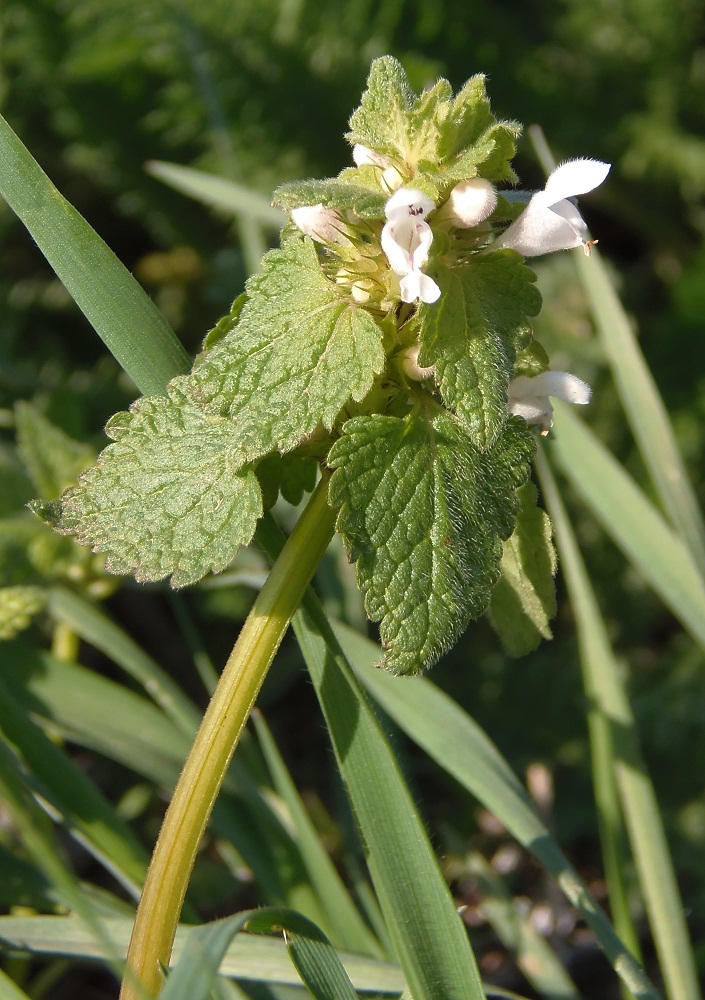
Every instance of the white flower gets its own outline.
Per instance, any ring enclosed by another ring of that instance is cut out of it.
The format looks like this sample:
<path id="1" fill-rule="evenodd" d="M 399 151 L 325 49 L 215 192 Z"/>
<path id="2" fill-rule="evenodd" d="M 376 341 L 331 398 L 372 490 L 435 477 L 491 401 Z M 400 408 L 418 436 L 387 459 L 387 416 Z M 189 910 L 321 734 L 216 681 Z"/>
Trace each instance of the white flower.
<path id="1" fill-rule="evenodd" d="M 394 166 L 383 156 L 361 144 L 355 144 L 351 153 L 356 166 L 371 165 L 381 168 L 380 186 L 388 193 L 397 190 L 403 182 L 403 178 L 398 169 Z"/>
<path id="2" fill-rule="evenodd" d="M 291 211 L 291 218 L 295 225 L 303 232 L 318 242 L 336 244 L 340 246 L 353 246 L 346 234 L 347 227 L 338 213 L 335 209 L 324 207 L 321 203 L 313 206 L 300 207 Z"/>
<path id="3" fill-rule="evenodd" d="M 551 427 L 553 410 L 549 397 L 559 398 L 575 404 L 584 405 L 589 402 L 591 395 L 591 388 L 574 374 L 558 371 L 546 371 L 534 377 L 519 376 L 511 381 L 508 388 L 508 410 L 510 414 L 521 416 L 530 424 L 539 424 L 546 430 Z"/>
<path id="4" fill-rule="evenodd" d="M 420 346 L 415 345 L 408 348 L 401 353 L 400 357 L 402 368 L 406 375 L 414 381 L 421 381 L 434 375 L 435 371 L 435 366 L 423 367 L 419 366 L 418 359 L 420 352 Z"/>
<path id="5" fill-rule="evenodd" d="M 354 144 L 352 151 L 352 156 L 354 163 L 358 166 L 369 164 L 379 166 L 385 168 L 390 164 L 384 157 L 365 146 L 361 144 Z"/>
<path id="6" fill-rule="evenodd" d="M 492 244 L 493 248 L 504 247 L 514 249 L 524 256 L 535 256 L 549 252 L 583 246 L 588 254 L 591 242 L 584 239 L 588 228 L 574 204 L 567 199 L 591 191 L 604 181 L 610 168 L 610 164 L 590 159 L 576 159 L 558 166 L 550 175 L 543 190 L 535 193 L 522 213 L 508 228 L 501 237 Z"/>
<path id="7" fill-rule="evenodd" d="M 490 182 L 481 178 L 476 178 L 463 181 L 456 185 L 451 192 L 447 203 L 442 211 L 456 227 L 469 228 L 476 226 L 490 215 L 497 204 L 497 195 L 493 186 Z"/>
<path id="8" fill-rule="evenodd" d="M 400 189 L 390 198 L 385 207 L 387 222 L 382 230 L 381 243 L 392 271 L 400 277 L 400 294 L 402 301 L 410 303 L 419 300 L 426 303 L 433 303 L 440 297 L 440 287 L 422 271 L 428 260 L 429 249 L 433 240 L 433 234 L 424 216 L 434 209 L 434 203 L 419 191 L 414 189 Z"/>

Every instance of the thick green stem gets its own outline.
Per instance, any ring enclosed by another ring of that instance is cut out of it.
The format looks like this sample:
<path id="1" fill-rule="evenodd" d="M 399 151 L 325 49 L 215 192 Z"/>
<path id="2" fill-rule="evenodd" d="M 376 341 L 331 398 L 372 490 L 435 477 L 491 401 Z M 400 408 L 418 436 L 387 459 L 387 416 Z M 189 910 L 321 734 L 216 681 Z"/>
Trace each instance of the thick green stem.
<path id="1" fill-rule="evenodd" d="M 163 984 L 162 967 L 167 967 L 185 893 L 200 841 L 236 745 L 250 713 L 263 680 L 292 617 L 333 535 L 335 514 L 327 505 L 327 479 L 325 475 L 308 503 L 255 602 L 231 654 L 204 717 L 167 810 L 145 882 L 127 955 L 127 971 L 119 998 L 126 1000 L 157 996 Z"/>

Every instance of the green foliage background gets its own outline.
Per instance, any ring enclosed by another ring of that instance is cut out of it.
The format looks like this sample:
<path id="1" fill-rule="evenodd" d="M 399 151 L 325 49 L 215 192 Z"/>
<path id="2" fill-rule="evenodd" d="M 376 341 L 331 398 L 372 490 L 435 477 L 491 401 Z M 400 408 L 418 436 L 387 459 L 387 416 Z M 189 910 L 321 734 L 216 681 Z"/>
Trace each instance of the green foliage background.
<path id="1" fill-rule="evenodd" d="M 350 111 L 357 104 L 372 57 L 389 52 L 401 60 L 416 90 L 444 74 L 456 89 L 475 72 L 485 72 L 496 117 L 541 124 L 557 158 L 592 156 L 615 164 L 608 181 L 582 206 L 601 248 L 618 270 L 623 298 L 640 329 L 642 345 L 674 420 L 699 496 L 703 497 L 705 439 L 705 212 L 705 6 L 698 0 L 536 0 L 528 4 L 418 0 L 223 0 L 143 3 L 139 0 L 5 0 L 0 11 L 0 109 L 57 185 L 148 289 L 191 353 L 240 291 L 246 277 L 243 250 L 232 221 L 178 195 L 147 175 L 142 164 L 154 158 L 194 166 L 234 179 L 266 195 L 286 179 L 335 175 L 350 159 L 343 137 Z M 705 928 L 705 880 L 702 869 L 705 674 L 701 655 L 588 517 L 577 511 L 577 530 L 618 651 L 630 661 L 634 702 L 645 750 L 664 807 L 675 860 L 697 928 Z M 0 515 L 14 512 L 35 493 L 13 454 L 16 401 L 32 400 L 53 423 L 74 438 L 102 448 L 102 424 L 137 394 L 104 350 L 11 212 L 0 204 Z M 586 729 L 569 606 L 560 599 L 553 640 L 522 661 L 507 660 L 486 624 L 474 626 L 433 677 L 474 714 L 520 771 L 540 759 L 556 778 L 555 828 L 588 873 L 598 861 L 586 752 Z M 642 473 L 592 337 L 586 309 L 566 254 L 556 254 L 536 265 L 546 305 L 536 328 L 556 367 L 579 372 L 596 390 L 588 420 L 637 477 Z M 285 647 L 262 698 L 298 782 L 324 812 L 335 796 L 331 761 L 321 762 L 321 731 L 293 645 Z M 188 657 L 172 635 L 165 587 L 138 593 L 131 581 L 112 599 L 111 610 L 188 685 L 193 685 Z M 435 834 L 449 850 L 471 829 L 476 844 L 492 849 L 502 837 L 476 823 L 471 806 L 410 750 L 407 769 L 421 791 Z M 254 594 L 242 584 L 231 591 L 202 585 L 183 600 L 208 637 L 208 652 L 220 663 Z M 354 624 L 361 623 L 361 607 L 343 560 L 330 556 L 317 581 L 330 609 Z M 524 187 L 540 187 L 543 178 L 525 138 L 514 163 Z M 126 773 L 103 762 L 105 784 L 128 788 Z M 237 566 L 240 581 L 263 570 L 255 555 Z M 47 569 L 40 559 L 19 582 L 30 584 Z M 519 869 L 514 890 L 530 890 L 532 873 Z M 40 618 L 29 637 L 45 644 Z M 140 817 L 145 829 L 155 822 L 148 809 Z"/>

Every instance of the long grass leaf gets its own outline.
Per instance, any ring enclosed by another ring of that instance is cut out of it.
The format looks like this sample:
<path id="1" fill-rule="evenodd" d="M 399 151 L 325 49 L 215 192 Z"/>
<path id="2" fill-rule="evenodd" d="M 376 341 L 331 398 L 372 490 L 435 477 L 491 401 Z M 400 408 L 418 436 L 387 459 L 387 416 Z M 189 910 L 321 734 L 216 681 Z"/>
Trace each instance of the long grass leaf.
<path id="1" fill-rule="evenodd" d="M 26 954 L 64 956 L 83 959 L 104 959 L 107 952 L 76 918 L 61 916 L 0 916 L 0 943 L 6 951 Z M 275 984 L 300 985 L 300 979 L 293 968 L 284 943 L 280 938 L 248 934 L 237 936 L 228 947 L 220 967 L 220 974 L 248 982 Z M 404 987 L 404 979 L 398 967 L 373 958 L 340 952 L 341 960 L 355 989 L 365 993 L 398 995 Z M 119 956 L 125 956 L 133 922 L 128 918 L 108 918 L 102 922 L 109 937 L 111 949 Z M 179 962 L 191 934 L 197 929 L 181 925 L 177 932 L 172 958 L 173 965 Z"/>
<path id="2" fill-rule="evenodd" d="M 253 721 L 264 757 L 278 793 L 287 807 L 296 831 L 295 835 L 311 884 L 315 887 L 327 920 L 321 927 L 328 934 L 333 944 L 360 953 L 380 957 L 380 948 L 362 919 L 318 835 L 305 808 L 290 774 L 261 713 L 254 711 Z"/>
<path id="3" fill-rule="evenodd" d="M 575 487 L 610 536 L 695 640 L 705 647 L 705 587 L 687 547 L 667 524 L 629 475 L 597 439 L 590 429 L 563 404 L 555 407 L 555 436 L 550 445 L 550 455 L 556 459 L 563 473 Z"/>
<path id="4" fill-rule="evenodd" d="M 12 695 L 4 682 L 0 679 L 0 731 L 21 758 L 35 780 L 43 797 L 60 812 L 64 825 L 69 831 L 76 830 L 91 851 L 133 895 L 145 876 L 148 858 L 143 848 L 128 826 L 122 822 L 112 807 L 96 787 L 63 750 L 53 744 L 28 716 Z"/>
<path id="5" fill-rule="evenodd" d="M 426 678 L 409 678 L 398 684 L 397 679 L 373 667 L 379 660 L 379 649 L 375 644 L 344 626 L 337 626 L 337 633 L 357 675 L 374 698 L 408 736 L 498 818 L 511 834 L 551 873 L 566 896 L 579 912 L 595 935 L 596 940 L 627 987 L 641 1000 L 658 1000 L 658 992 L 619 938 L 587 888 L 537 814 L 523 788 L 496 747 L 465 711 Z"/>
<path id="6" fill-rule="evenodd" d="M 474 852 L 461 862 L 463 872 L 471 875 L 476 879 L 483 897 L 479 907 L 480 912 L 488 921 L 512 956 L 527 980 L 544 1000 L 580 1000 L 580 994 L 549 944 L 534 927 L 526 914 L 521 914 L 499 875 L 480 854 Z"/>
<path id="7" fill-rule="evenodd" d="M 58 851 L 48 819 L 26 789 L 23 778 L 13 753 L 4 741 L 0 741 L 0 798 L 6 811 L 19 834 L 24 848 L 52 885 L 58 898 L 79 917 L 83 928 L 103 950 L 107 961 L 112 968 L 118 969 L 117 957 L 101 920 L 93 907 L 83 896 L 77 879 Z"/>
<path id="8" fill-rule="evenodd" d="M 27 994 L 0 968 L 0 1000 L 30 1000 Z"/>
<path id="9" fill-rule="evenodd" d="M 148 173 L 174 189 L 205 204 L 232 214 L 248 216 L 263 225 L 278 232 L 287 221 L 287 214 L 271 206 L 271 201 L 261 194 L 233 181 L 189 167 L 162 161 L 150 161 L 144 166 Z"/>
<path id="10" fill-rule="evenodd" d="M 682 460 L 668 413 L 635 335 L 633 322 L 625 310 L 607 270 L 598 253 L 587 256 L 576 252 L 573 257 L 579 277 L 584 287 L 600 339 L 602 349 L 608 361 L 630 426 L 663 506 L 677 532 L 690 551 L 701 576 L 705 580 L 705 523 Z M 547 175 L 556 165 L 540 126 L 532 126 L 528 131 L 537 154 Z"/>
<path id="11" fill-rule="evenodd" d="M 467 933 L 459 917 L 408 788 L 387 739 L 376 716 L 350 668 L 315 596 L 310 589 L 292 623 L 325 717 L 336 757 L 364 843 L 369 869 L 396 952 L 415 1000 L 483 1000 L 483 989 Z M 270 556 L 275 554 L 282 540 L 268 519 L 258 537 Z"/>
<path id="12" fill-rule="evenodd" d="M 82 639 L 101 651 L 142 685 L 147 693 L 171 720 L 190 737 L 196 732 L 200 719 L 200 713 L 171 678 L 123 629 L 110 619 L 106 612 L 78 594 L 61 587 L 55 587 L 50 590 L 48 609 L 53 618 L 66 625 Z"/>
<path id="13" fill-rule="evenodd" d="M 169 379 L 190 369 L 190 359 L 161 314 L 141 287 L 91 227 L 58 191 L 4 119 L 0 116 L 0 194 L 25 225 L 57 275 L 108 348 L 143 393 L 162 393 Z"/>
<path id="14" fill-rule="evenodd" d="M 693 955 L 681 901 L 655 793 L 642 759 L 632 711 L 601 613 L 563 504 L 546 462 L 540 459 L 542 486 L 555 528 L 560 557 L 575 614 L 581 653 L 590 675 L 592 691 L 597 700 L 600 711 L 609 724 L 614 749 L 616 774 L 639 877 L 668 995 L 674 1000 L 698 1000 L 699 992 Z"/>

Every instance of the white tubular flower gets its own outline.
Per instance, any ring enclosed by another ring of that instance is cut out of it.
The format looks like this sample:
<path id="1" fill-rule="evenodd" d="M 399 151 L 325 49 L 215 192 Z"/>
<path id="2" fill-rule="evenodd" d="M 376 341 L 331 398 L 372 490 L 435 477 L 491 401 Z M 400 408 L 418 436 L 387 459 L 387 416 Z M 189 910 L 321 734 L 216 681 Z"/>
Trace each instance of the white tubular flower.
<path id="1" fill-rule="evenodd" d="M 319 205 L 301 207 L 291 211 L 291 218 L 295 225 L 303 232 L 318 242 L 351 247 L 352 243 L 346 234 L 346 225 L 336 210 Z"/>
<path id="2" fill-rule="evenodd" d="M 423 367 L 419 366 L 418 359 L 420 352 L 420 347 L 416 345 L 406 349 L 401 353 L 400 357 L 402 368 L 406 375 L 414 381 L 422 381 L 434 375 L 435 371 L 435 366 Z"/>
<path id="3" fill-rule="evenodd" d="M 379 166 L 385 168 L 389 166 L 389 162 L 384 157 L 365 146 L 361 144 L 354 144 L 352 151 L 352 158 L 357 167 L 367 164 Z"/>
<path id="4" fill-rule="evenodd" d="M 568 199 L 591 191 L 604 181 L 610 169 L 610 164 L 590 159 L 576 159 L 558 166 L 550 175 L 543 190 L 535 193 L 522 213 L 492 246 L 496 248 L 504 247 L 514 249 L 526 257 L 535 256 L 550 252 L 583 246 L 588 255 L 591 243 L 584 240 L 588 228 L 574 204 Z"/>
<path id="5" fill-rule="evenodd" d="M 381 168 L 380 185 L 386 193 L 390 193 L 398 189 L 403 182 L 403 177 L 397 168 L 391 164 L 386 158 L 365 146 L 361 144 L 355 144 L 351 153 L 356 166 L 371 165 Z"/>
<path id="6" fill-rule="evenodd" d="M 400 277 L 400 294 L 402 301 L 410 303 L 419 300 L 426 303 L 433 303 L 440 297 L 440 287 L 422 271 L 428 260 L 429 249 L 433 240 L 433 234 L 424 216 L 434 209 L 434 203 L 419 191 L 414 189 L 399 189 L 388 201 L 384 211 L 388 220 L 382 231 L 381 244 L 392 271 Z"/>
<path id="7" fill-rule="evenodd" d="M 574 374 L 558 371 L 546 371 L 534 377 L 519 376 L 511 381 L 508 390 L 508 410 L 510 414 L 521 416 L 530 424 L 539 424 L 545 431 L 552 426 L 553 408 L 548 397 L 558 398 L 579 405 L 586 405 L 591 397 L 591 388 Z"/>
<path id="8" fill-rule="evenodd" d="M 481 178 L 476 178 L 463 181 L 456 185 L 451 192 L 445 210 L 449 219 L 456 227 L 469 228 L 476 226 L 487 218 L 497 205 L 497 195 L 493 186 L 490 182 Z"/>

